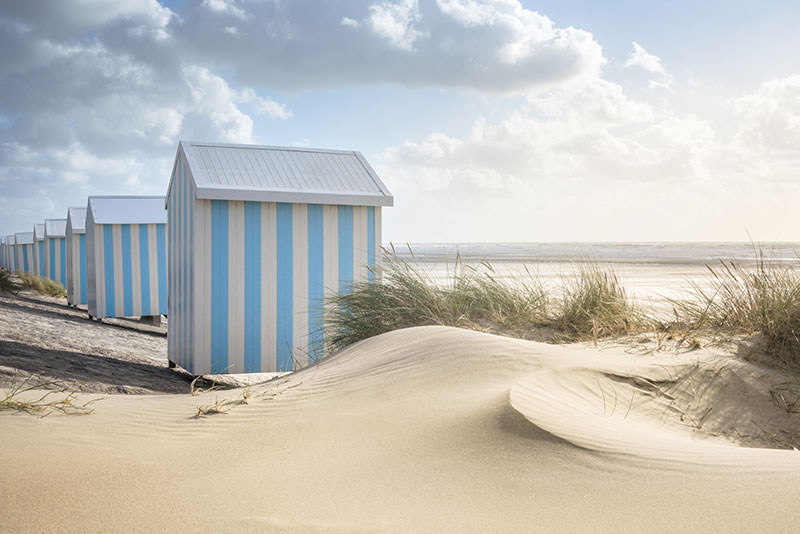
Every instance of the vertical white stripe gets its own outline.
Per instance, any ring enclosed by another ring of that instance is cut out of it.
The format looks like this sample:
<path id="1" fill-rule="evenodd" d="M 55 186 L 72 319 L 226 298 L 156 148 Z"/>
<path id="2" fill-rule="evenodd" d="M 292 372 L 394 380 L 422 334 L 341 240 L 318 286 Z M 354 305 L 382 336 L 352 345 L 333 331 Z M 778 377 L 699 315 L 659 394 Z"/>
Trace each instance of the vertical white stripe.
<path id="1" fill-rule="evenodd" d="M 277 347 L 276 343 L 277 313 L 277 238 L 276 220 L 277 216 L 275 203 L 261 203 L 261 368 L 262 372 L 275 372 L 277 368 Z"/>
<path id="2" fill-rule="evenodd" d="M 338 293 L 338 285 L 339 281 L 338 268 L 338 207 L 335 205 L 324 205 L 323 210 L 324 242 L 323 246 L 324 252 L 324 294 L 326 305 L 330 299 Z"/>
<path id="3" fill-rule="evenodd" d="M 121 224 L 112 224 L 113 253 L 114 277 L 115 307 L 115 317 L 124 317 L 124 291 L 122 261 L 121 230 Z"/>
<path id="4" fill-rule="evenodd" d="M 141 316 L 143 312 L 142 305 L 142 289 L 141 278 L 140 255 L 140 248 L 139 229 L 140 225 L 136 224 L 130 224 L 131 244 L 131 271 L 133 294 L 132 302 L 133 304 L 133 315 L 137 316 Z"/>
<path id="5" fill-rule="evenodd" d="M 158 310 L 163 298 L 159 293 L 158 264 L 158 252 L 156 226 L 155 224 L 147 224 L 148 244 L 148 262 L 150 286 L 150 292 L 151 310 Z M 165 244 L 169 237 L 165 235 Z"/>
<path id="6" fill-rule="evenodd" d="M 293 279 L 293 367 L 297 365 L 306 366 L 308 361 L 307 353 L 308 335 L 308 204 L 293 204 L 292 211 Z"/>
<path id="7" fill-rule="evenodd" d="M 375 238 L 375 279 L 376 281 L 380 279 L 380 269 L 383 256 L 382 245 L 381 208 L 375 206 L 374 213 L 375 220 L 374 224 L 375 228 L 374 230 Z"/>
<path id="8" fill-rule="evenodd" d="M 367 208 L 363 206 L 353 206 L 354 228 L 354 234 L 353 239 L 354 247 L 354 282 L 358 283 L 367 280 L 367 275 L 368 252 L 367 245 L 368 236 L 367 217 Z"/>
<path id="9" fill-rule="evenodd" d="M 244 203 L 240 201 L 228 201 L 228 249 L 228 345 L 229 349 L 228 362 L 230 373 L 244 373 L 244 215 Z"/>
<path id="10" fill-rule="evenodd" d="M 97 309 L 95 311 L 95 317 L 104 317 L 106 308 L 105 285 L 105 273 L 103 229 L 101 225 L 94 225 L 95 259 L 95 271 L 97 274 L 95 284 Z"/>
<path id="11" fill-rule="evenodd" d="M 202 327 L 203 331 L 203 359 L 202 364 L 199 368 L 199 372 L 210 372 L 211 368 L 211 297 L 210 299 L 212 289 L 211 282 L 212 240 L 212 231 L 211 200 L 201 200 L 204 207 L 204 245 L 206 253 L 204 260 L 205 269 L 203 275 L 204 277 L 202 286 L 206 296 L 204 303 Z"/>
<path id="12" fill-rule="evenodd" d="M 194 264 L 193 295 L 194 311 L 191 320 L 194 327 L 193 332 L 194 337 L 193 341 L 194 349 L 189 355 L 190 367 L 193 371 L 200 368 L 204 360 L 205 347 L 203 343 L 203 327 L 200 318 L 204 309 L 205 290 L 202 283 L 206 266 L 204 259 L 210 257 L 204 253 L 205 242 L 204 237 L 203 211 L 204 201 L 193 200 L 194 206 L 194 256 L 193 260 Z"/>
<path id="13" fill-rule="evenodd" d="M 61 275 L 60 248 L 60 244 L 57 239 L 54 239 L 55 259 L 54 265 L 54 269 L 53 280 L 60 282 Z"/>

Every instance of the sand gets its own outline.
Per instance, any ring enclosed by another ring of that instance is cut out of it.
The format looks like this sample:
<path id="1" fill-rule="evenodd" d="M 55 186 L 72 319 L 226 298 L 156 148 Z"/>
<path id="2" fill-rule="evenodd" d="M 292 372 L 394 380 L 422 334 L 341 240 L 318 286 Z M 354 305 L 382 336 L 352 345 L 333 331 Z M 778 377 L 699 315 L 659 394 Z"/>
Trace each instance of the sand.
<path id="1" fill-rule="evenodd" d="M 96 403 L 92 415 L 39 417 L 0 411 L 0 482 L 2 529 L 11 532 L 107 532 L 112 531 L 213 532 L 796 532 L 800 518 L 800 451 L 741 447 L 736 440 L 746 433 L 753 444 L 775 447 L 769 436 L 784 429 L 797 429 L 795 418 L 759 392 L 781 377 L 777 373 L 713 351 L 636 353 L 629 346 L 556 346 L 443 327 L 421 327 L 388 333 L 355 345 L 314 366 L 263 385 L 193 396 L 184 394 L 112 395 Z M 197 406 L 229 401 L 227 413 L 197 418 Z M 750 420 L 769 427 L 759 436 Z M 80 393 L 80 399 L 97 398 L 96 394 Z"/>

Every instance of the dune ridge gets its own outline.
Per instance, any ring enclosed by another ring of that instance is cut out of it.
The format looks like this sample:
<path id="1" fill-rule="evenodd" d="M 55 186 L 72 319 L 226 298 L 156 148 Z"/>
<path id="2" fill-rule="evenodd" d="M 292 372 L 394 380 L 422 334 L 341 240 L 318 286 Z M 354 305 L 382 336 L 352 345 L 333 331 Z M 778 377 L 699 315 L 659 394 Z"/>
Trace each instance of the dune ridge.
<path id="1" fill-rule="evenodd" d="M 653 410 L 664 401 L 638 393 L 628 411 L 626 389 L 675 379 L 675 369 L 690 369 L 693 359 L 675 355 L 635 356 L 618 347 L 601 350 L 580 346 L 553 346 L 445 327 L 420 327 L 388 333 L 351 346 L 335 356 L 296 373 L 250 388 L 251 399 L 223 414 L 195 419 L 197 405 L 242 398 L 243 389 L 188 395 L 111 396 L 98 403 L 92 416 L 37 418 L 4 414 L 0 418 L 0 448 L 4 456 L 0 477 L 4 527 L 16 532 L 132 530 L 278 532 L 529 532 L 754 531 L 791 532 L 796 527 L 800 477 L 796 451 L 747 449 L 683 424 L 676 413 Z M 611 386 L 619 390 L 616 411 L 610 411 Z M 596 383 L 606 386 L 606 415 L 602 395 Z"/>

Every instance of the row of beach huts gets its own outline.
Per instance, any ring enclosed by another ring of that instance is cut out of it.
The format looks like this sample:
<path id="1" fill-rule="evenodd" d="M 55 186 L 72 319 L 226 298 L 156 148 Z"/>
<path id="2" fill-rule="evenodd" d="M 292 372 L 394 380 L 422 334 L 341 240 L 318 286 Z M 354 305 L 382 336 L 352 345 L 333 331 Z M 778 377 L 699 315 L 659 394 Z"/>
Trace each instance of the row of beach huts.
<path id="1" fill-rule="evenodd" d="M 332 295 L 350 290 L 354 283 L 374 280 L 381 242 L 381 207 L 393 205 L 392 195 L 360 152 L 302 148 L 180 142 L 165 196 L 89 196 L 85 206 L 67 207 L 62 218 L 46 219 L 28 231 L 0 237 L 0 266 L 7 270 L 32 273 L 64 284 L 69 305 L 87 307 L 90 318 L 168 316 L 168 360 L 195 374 L 271 372 L 289 371 L 321 358 L 324 345 L 324 301 Z"/>

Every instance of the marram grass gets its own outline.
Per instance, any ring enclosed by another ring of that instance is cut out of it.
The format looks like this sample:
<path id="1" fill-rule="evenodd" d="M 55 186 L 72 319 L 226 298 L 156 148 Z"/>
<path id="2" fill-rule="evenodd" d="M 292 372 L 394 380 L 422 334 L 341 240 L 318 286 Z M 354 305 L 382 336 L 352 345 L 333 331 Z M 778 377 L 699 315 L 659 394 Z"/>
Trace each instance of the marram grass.
<path id="1" fill-rule="evenodd" d="M 379 283 L 364 282 L 354 285 L 351 291 L 332 298 L 327 305 L 327 349 L 332 351 L 366 338 L 397 329 L 415 326 L 438 325 L 462 327 L 518 337 L 537 337 L 536 333 L 549 332 L 547 340 L 572 341 L 628 333 L 640 323 L 636 310 L 613 271 L 605 270 L 588 261 L 582 262 L 574 276 L 564 277 L 561 289 L 556 297 L 532 274 L 510 281 L 499 280 L 490 264 L 484 263 L 477 267 L 465 266 L 456 258 L 449 283 L 442 285 L 392 252 L 384 251 Z"/>
<path id="2" fill-rule="evenodd" d="M 62 284 L 56 281 L 38 276 L 31 273 L 18 272 L 17 275 L 20 280 L 21 286 L 24 289 L 30 289 L 42 294 L 53 297 L 66 297 L 66 290 Z"/>

